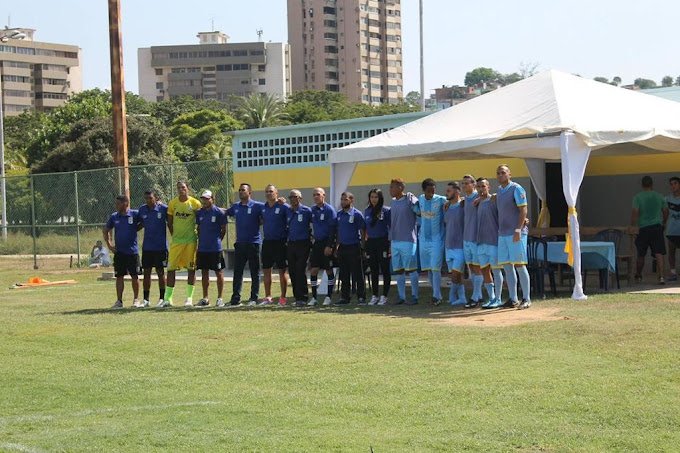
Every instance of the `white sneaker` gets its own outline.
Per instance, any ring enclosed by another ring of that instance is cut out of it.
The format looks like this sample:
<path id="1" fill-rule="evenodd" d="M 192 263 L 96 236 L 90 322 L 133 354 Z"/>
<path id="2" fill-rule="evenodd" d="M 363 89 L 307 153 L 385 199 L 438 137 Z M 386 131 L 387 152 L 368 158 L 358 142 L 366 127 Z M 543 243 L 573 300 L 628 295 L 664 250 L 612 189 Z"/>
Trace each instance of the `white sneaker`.
<path id="1" fill-rule="evenodd" d="M 144 305 L 141 303 L 139 299 L 134 299 L 132 304 L 133 308 L 143 308 Z"/>
<path id="2" fill-rule="evenodd" d="M 388 301 L 386 297 L 383 295 L 382 297 L 381 295 L 379 301 L 377 305 L 382 306 L 387 305 Z"/>
<path id="3" fill-rule="evenodd" d="M 273 300 L 272 297 L 268 296 L 269 297 L 266 297 L 261 301 L 259 305 L 262 306 L 267 306 L 273 304 Z"/>
<path id="4" fill-rule="evenodd" d="M 313 298 L 310 298 L 307 304 L 307 306 L 308 306 L 312 307 L 317 305 L 317 300 Z"/>
<path id="5" fill-rule="evenodd" d="M 253 300 L 250 300 L 246 305 L 249 307 L 253 307 L 257 306 L 257 301 Z"/>
<path id="6" fill-rule="evenodd" d="M 185 307 L 193 307 L 193 303 L 191 298 L 187 298 L 184 304 Z"/>
<path id="7" fill-rule="evenodd" d="M 143 302 L 143 308 L 147 308 L 151 305 L 150 304 L 149 300 L 144 299 Z"/>
<path id="8" fill-rule="evenodd" d="M 369 305 L 375 305 L 377 304 L 379 300 L 377 296 L 373 295 L 370 300 L 368 304 Z"/>
<path id="9" fill-rule="evenodd" d="M 171 307 L 172 305 L 172 303 L 171 302 L 166 300 L 160 299 L 157 305 L 156 304 L 156 308 L 162 308 Z"/>
<path id="10" fill-rule="evenodd" d="M 332 305 L 332 301 L 330 297 L 328 296 L 324 297 L 323 306 L 330 306 Z"/>
<path id="11" fill-rule="evenodd" d="M 218 298 L 216 302 L 216 306 L 217 308 L 221 308 L 225 307 L 225 304 L 222 298 Z"/>

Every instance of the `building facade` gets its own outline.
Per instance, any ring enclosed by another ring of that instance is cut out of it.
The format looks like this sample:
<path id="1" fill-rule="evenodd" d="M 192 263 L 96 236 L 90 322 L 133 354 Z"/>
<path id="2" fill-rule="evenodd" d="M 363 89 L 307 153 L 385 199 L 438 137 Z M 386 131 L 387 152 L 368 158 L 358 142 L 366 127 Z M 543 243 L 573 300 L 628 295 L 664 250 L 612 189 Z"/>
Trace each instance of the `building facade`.
<path id="1" fill-rule="evenodd" d="M 0 41 L 0 91 L 4 116 L 18 115 L 26 110 L 48 111 L 65 103 L 70 95 L 83 89 L 80 62 L 81 50 L 78 46 L 33 41 L 35 30 L 22 28 L 0 30 L 2 36 L 13 31 L 22 33 L 23 39 L 4 39 Z"/>
<path id="2" fill-rule="evenodd" d="M 140 97 L 152 102 L 184 96 L 209 100 L 226 100 L 232 96 L 246 96 L 252 93 L 266 93 L 285 98 L 291 93 L 290 58 L 288 43 L 255 42 L 245 43 L 229 43 L 227 34 L 216 31 L 198 33 L 199 44 L 189 45 L 157 46 L 138 49 L 138 76 Z"/>
<path id="3" fill-rule="evenodd" d="M 288 0 L 288 31 L 291 48 L 292 76 L 292 87 L 294 91 L 311 89 L 332 91 L 344 93 L 350 101 L 374 104 L 397 103 L 403 99 L 403 67 L 401 33 L 401 0 Z"/>

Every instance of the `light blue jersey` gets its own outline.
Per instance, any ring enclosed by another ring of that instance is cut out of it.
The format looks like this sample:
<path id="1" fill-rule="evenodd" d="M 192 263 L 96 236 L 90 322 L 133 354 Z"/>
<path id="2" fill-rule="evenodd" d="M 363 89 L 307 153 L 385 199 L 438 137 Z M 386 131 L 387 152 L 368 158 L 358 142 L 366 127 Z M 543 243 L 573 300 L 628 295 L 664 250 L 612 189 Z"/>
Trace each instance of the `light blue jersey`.
<path id="1" fill-rule="evenodd" d="M 418 206 L 417 210 L 420 215 L 420 226 L 418 238 L 422 241 L 443 241 L 445 236 L 444 215 L 444 206 L 446 202 L 446 198 L 440 195 L 434 194 L 430 200 L 426 199 L 425 195 L 418 196 Z"/>
<path id="2" fill-rule="evenodd" d="M 510 182 L 507 186 L 498 188 L 496 199 L 496 203 L 498 211 L 498 217 L 499 227 L 498 236 L 504 236 L 513 235 L 518 226 L 519 220 L 519 207 L 527 206 L 526 192 L 522 186 L 514 182 Z"/>
<path id="3" fill-rule="evenodd" d="M 669 212 L 666 231 L 666 236 L 680 236 L 680 197 L 675 197 L 671 195 L 667 195 L 665 198 Z"/>

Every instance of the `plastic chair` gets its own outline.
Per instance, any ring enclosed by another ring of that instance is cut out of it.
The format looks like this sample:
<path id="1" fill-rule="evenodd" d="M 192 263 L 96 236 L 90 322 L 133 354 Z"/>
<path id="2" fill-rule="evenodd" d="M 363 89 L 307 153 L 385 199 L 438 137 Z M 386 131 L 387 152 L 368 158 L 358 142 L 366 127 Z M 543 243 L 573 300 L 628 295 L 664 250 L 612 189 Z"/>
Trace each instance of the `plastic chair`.
<path id="1" fill-rule="evenodd" d="M 533 285 L 536 292 L 540 297 L 545 298 L 545 274 L 547 273 L 549 277 L 550 287 L 554 297 L 557 293 L 555 279 L 555 270 L 551 268 L 547 259 L 547 244 L 544 239 L 533 237 L 529 237 L 527 247 L 528 263 L 527 268 L 532 278 Z"/>

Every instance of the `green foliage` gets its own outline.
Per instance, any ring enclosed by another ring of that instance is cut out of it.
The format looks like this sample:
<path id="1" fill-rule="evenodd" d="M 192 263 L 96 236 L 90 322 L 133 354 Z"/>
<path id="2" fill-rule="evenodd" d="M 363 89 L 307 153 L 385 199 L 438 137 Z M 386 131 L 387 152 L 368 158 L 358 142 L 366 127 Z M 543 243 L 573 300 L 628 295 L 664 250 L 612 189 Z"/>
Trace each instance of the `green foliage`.
<path id="1" fill-rule="evenodd" d="M 180 97 L 162 101 L 151 104 L 151 114 L 156 118 L 164 125 L 168 127 L 180 116 L 187 113 L 206 110 L 230 112 L 230 105 L 213 100 L 197 100 L 189 96 Z"/>
<path id="2" fill-rule="evenodd" d="M 285 104 L 278 96 L 264 93 L 253 93 L 248 96 L 241 99 L 240 105 L 238 111 L 238 115 L 248 129 L 255 128 L 271 127 L 285 124 L 287 118 L 285 111 Z"/>
<path id="3" fill-rule="evenodd" d="M 594 77 L 593 80 L 602 83 L 609 84 L 610 82 L 608 78 L 604 77 L 597 76 L 599 77 Z"/>
<path id="4" fill-rule="evenodd" d="M 231 149 L 231 137 L 224 134 L 230 131 L 242 129 L 244 125 L 223 110 L 212 110 L 204 109 L 183 114 L 177 117 L 173 122 L 169 130 L 173 142 L 171 150 L 182 161 L 203 160 L 226 157 Z"/>
<path id="5" fill-rule="evenodd" d="M 643 78 L 638 78 L 634 80 L 634 85 L 641 89 L 645 89 L 654 88 L 657 86 L 656 82 L 652 80 Z"/>
<path id="6" fill-rule="evenodd" d="M 464 84 L 469 87 L 473 87 L 479 85 L 483 83 L 493 83 L 497 82 L 502 78 L 502 74 L 495 70 L 491 68 L 482 67 L 478 67 L 467 73 L 466 73 L 465 77 Z"/>
<path id="7" fill-rule="evenodd" d="M 669 87 L 673 85 L 674 81 L 672 76 L 666 75 L 668 76 L 663 77 L 661 83 L 662 86 L 665 87 Z"/>

